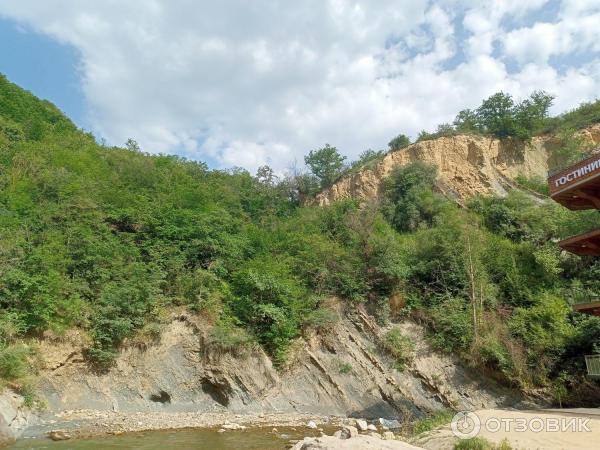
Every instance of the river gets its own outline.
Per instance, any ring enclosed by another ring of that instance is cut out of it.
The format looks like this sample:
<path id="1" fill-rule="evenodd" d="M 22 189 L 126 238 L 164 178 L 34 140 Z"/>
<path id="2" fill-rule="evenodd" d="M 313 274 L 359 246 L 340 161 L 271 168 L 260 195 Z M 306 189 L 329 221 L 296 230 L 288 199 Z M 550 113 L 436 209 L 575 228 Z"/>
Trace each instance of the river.
<path id="1" fill-rule="evenodd" d="M 193 450 L 282 450 L 288 448 L 288 444 L 291 439 L 299 440 L 306 436 L 318 434 L 312 430 L 302 429 L 280 428 L 276 433 L 267 428 L 255 428 L 242 431 L 228 431 L 220 434 L 215 430 L 205 430 L 156 431 L 87 439 L 60 441 L 55 442 L 45 438 L 35 439 L 22 439 L 8 449 L 23 449 L 80 450 L 121 449 L 159 450 Z"/>

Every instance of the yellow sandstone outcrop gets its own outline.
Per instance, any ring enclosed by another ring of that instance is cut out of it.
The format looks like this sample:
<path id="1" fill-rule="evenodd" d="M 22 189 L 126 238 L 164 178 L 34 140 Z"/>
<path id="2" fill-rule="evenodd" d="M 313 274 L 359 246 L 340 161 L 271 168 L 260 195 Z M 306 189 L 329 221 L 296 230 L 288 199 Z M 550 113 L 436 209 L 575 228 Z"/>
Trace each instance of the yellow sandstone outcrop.
<path id="1" fill-rule="evenodd" d="M 519 175 L 527 177 L 537 176 L 545 179 L 549 167 L 555 166 L 552 156 L 552 150 L 558 143 L 550 136 L 535 137 L 528 143 L 510 140 L 500 140 L 482 136 L 468 135 L 459 135 L 418 142 L 400 150 L 388 153 L 383 159 L 372 166 L 364 168 L 339 180 L 333 185 L 316 196 L 315 203 L 322 206 L 344 198 L 355 198 L 366 200 L 379 197 L 384 179 L 390 174 L 394 167 L 417 161 L 422 161 L 436 165 L 438 169 L 438 188 L 444 193 L 459 200 L 478 194 L 487 195 L 504 195 L 513 185 L 513 179 Z M 600 142 L 600 124 L 580 132 L 584 137 L 594 143 Z"/>

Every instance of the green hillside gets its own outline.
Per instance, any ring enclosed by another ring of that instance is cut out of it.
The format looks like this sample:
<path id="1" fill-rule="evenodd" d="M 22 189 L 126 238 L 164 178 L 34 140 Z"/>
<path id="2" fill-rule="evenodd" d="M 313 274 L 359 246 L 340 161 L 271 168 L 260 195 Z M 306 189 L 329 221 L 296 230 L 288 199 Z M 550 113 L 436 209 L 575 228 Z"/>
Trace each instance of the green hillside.
<path id="1" fill-rule="evenodd" d="M 584 377 L 583 355 L 600 351 L 600 319 L 573 313 L 567 302 L 576 297 L 600 294 L 600 265 L 593 259 L 560 254 L 554 240 L 598 225 L 597 213 L 573 213 L 549 202 L 543 206 L 515 191 L 507 198 L 474 199 L 465 210 L 432 191 L 436 168 L 415 164 L 397 170 L 389 179 L 385 203 L 362 208 L 349 201 L 325 208 L 301 206 L 299 199 L 306 191 L 307 176 L 279 179 L 264 167 L 257 176 L 241 170 L 228 171 L 208 170 L 204 164 L 173 156 L 144 154 L 135 148 L 102 147 L 49 103 L 40 100 L 0 77 L 0 379 L 26 391 L 36 369 L 35 349 L 29 343 L 48 329 L 59 334 L 74 326 L 88 333 L 92 342 L 87 354 L 91 368 L 109 367 L 125 339 L 154 340 L 171 309 L 186 308 L 214 322 L 210 344 L 227 352 L 261 344 L 281 368 L 287 363 L 290 344 L 310 327 L 323 333 L 338 316 L 326 306 L 328 297 L 337 296 L 351 307 L 363 303 L 384 323 L 401 314 L 429 324 L 432 341 L 440 350 L 459 354 L 466 362 L 502 382 L 528 391 L 540 387 L 563 403 L 581 404 L 600 398 L 600 386 Z M 390 310 L 390 297 L 406 305 L 400 310 Z M 392 335 L 385 347 L 395 346 Z M 390 351 L 401 360 L 401 351 Z"/>

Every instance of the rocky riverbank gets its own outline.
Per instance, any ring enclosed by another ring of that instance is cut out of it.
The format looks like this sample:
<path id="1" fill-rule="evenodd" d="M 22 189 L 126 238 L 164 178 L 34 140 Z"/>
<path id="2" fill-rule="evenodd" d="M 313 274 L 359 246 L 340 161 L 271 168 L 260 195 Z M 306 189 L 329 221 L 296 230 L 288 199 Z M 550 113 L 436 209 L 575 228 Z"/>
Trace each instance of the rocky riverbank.
<path id="1" fill-rule="evenodd" d="M 64 431 L 75 437 L 148 430 L 211 427 L 218 427 L 228 421 L 246 426 L 301 426 L 311 420 L 321 424 L 339 425 L 342 417 L 411 420 L 440 409 L 454 408 L 467 410 L 517 405 L 523 401 L 519 393 L 502 388 L 464 367 L 456 357 L 435 353 L 426 341 L 424 327 L 408 321 L 394 325 L 415 344 L 414 357 L 403 372 L 396 370 L 390 357 L 379 350 L 378 341 L 385 331 L 362 307 L 347 313 L 340 305 L 338 322 L 325 333 L 306 336 L 299 340 L 290 353 L 290 364 L 276 371 L 267 355 L 260 349 L 239 353 L 215 352 L 205 343 L 211 325 L 186 312 L 176 312 L 165 326 L 158 341 L 141 346 L 131 343 L 125 345 L 114 367 L 103 373 L 91 371 L 85 359 L 85 336 L 76 333 L 58 337 L 45 337 L 36 343 L 42 362 L 37 384 L 41 411 L 31 411 L 25 405 L 22 397 L 7 389 L 0 394 L 0 438 L 8 442 L 22 436 L 43 434 L 53 430 Z"/>
<path id="2" fill-rule="evenodd" d="M 292 448 L 292 450 L 424 450 L 420 447 L 416 447 L 403 441 L 398 439 L 392 431 L 387 431 L 382 434 L 371 430 L 368 434 L 358 434 L 358 430 L 354 427 L 350 426 L 346 426 L 331 436 L 324 435 L 319 437 L 308 437 L 297 443 Z"/>
<path id="3" fill-rule="evenodd" d="M 23 434 L 22 438 L 35 438 L 47 436 L 56 440 L 70 439 L 148 431 L 165 430 L 175 430 L 193 428 L 209 428 L 225 432 L 235 430 L 242 430 L 252 428 L 273 428 L 282 427 L 321 431 L 343 426 L 353 420 L 334 416 L 319 416 L 303 414 L 282 414 L 236 415 L 224 413 L 208 413 L 198 412 L 176 413 L 147 412 L 125 413 L 89 410 L 73 410 L 59 413 L 54 416 L 44 419 L 40 419 L 37 423 L 27 428 Z"/>

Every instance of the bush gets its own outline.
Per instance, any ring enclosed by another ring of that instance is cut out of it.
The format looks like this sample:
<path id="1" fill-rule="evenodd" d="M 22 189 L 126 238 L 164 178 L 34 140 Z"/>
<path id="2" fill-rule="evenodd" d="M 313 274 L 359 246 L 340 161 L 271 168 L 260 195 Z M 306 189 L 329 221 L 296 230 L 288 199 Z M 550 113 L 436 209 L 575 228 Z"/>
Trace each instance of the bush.
<path id="1" fill-rule="evenodd" d="M 449 410 L 440 410 L 436 411 L 432 414 L 422 418 L 415 421 L 412 427 L 412 434 L 415 435 L 430 431 L 441 426 L 449 424 L 454 416 L 454 412 Z"/>
<path id="2" fill-rule="evenodd" d="M 396 151 L 406 147 L 410 145 L 410 138 L 407 136 L 403 134 L 399 134 L 399 135 L 392 139 L 388 144 L 389 149 L 392 151 Z"/>
<path id="3" fill-rule="evenodd" d="M 538 176 L 527 177 L 523 175 L 519 175 L 514 179 L 519 185 L 535 192 L 546 196 L 550 195 L 548 184 L 546 179 Z"/>
<path id="4" fill-rule="evenodd" d="M 338 314 L 333 310 L 322 306 L 312 311 L 308 312 L 303 322 L 304 327 L 316 330 L 320 332 L 325 332 L 325 333 L 331 329 L 335 323 L 339 321 Z"/>
<path id="5" fill-rule="evenodd" d="M 437 168 L 421 162 L 416 162 L 406 166 L 396 167 L 385 182 L 385 201 L 383 207 L 384 214 L 397 231 L 401 232 L 414 231 L 422 227 L 431 226 L 440 212 L 445 201 L 431 190 L 437 177 Z"/>
<path id="6" fill-rule="evenodd" d="M 454 445 L 453 450 L 511 450 L 512 448 L 505 439 L 498 446 L 491 443 L 485 439 L 480 437 L 474 437 L 476 438 L 463 439 Z"/>
<path id="7" fill-rule="evenodd" d="M 473 341 L 473 324 L 471 314 L 467 307 L 466 302 L 457 298 L 444 301 L 434 308 L 431 315 L 433 321 L 432 325 L 433 333 L 430 334 L 430 338 L 434 347 L 442 351 L 450 353 L 454 351 L 465 352 L 469 349 Z"/>
<path id="8" fill-rule="evenodd" d="M 30 372 L 30 366 L 28 359 L 31 354 L 31 349 L 23 344 L 14 344 L 0 348 L 0 380 L 14 381 L 27 376 Z"/>
<path id="9" fill-rule="evenodd" d="M 242 328 L 241 328 L 223 319 L 213 327 L 210 332 L 206 344 L 207 348 L 212 351 L 227 353 L 242 354 L 256 347 L 256 340 Z"/>
<path id="10" fill-rule="evenodd" d="M 393 357 L 396 369 L 400 371 L 403 371 L 407 363 L 413 360 L 415 346 L 414 342 L 408 337 L 401 334 L 401 330 L 398 328 L 393 328 L 385 333 L 381 341 L 381 345 L 386 352 Z"/>
<path id="11" fill-rule="evenodd" d="M 453 450 L 494 450 L 493 445 L 488 441 L 484 439 L 479 437 L 467 439 L 462 439 L 454 445 Z"/>
<path id="12" fill-rule="evenodd" d="M 338 368 L 339 373 L 342 374 L 348 374 L 352 372 L 352 366 L 350 363 L 344 362 L 340 362 Z"/>

